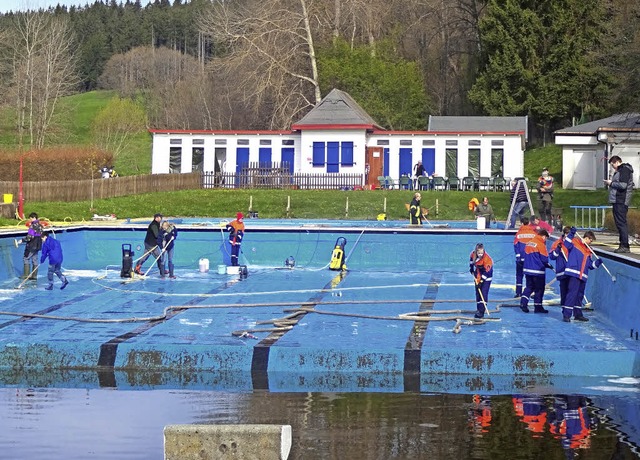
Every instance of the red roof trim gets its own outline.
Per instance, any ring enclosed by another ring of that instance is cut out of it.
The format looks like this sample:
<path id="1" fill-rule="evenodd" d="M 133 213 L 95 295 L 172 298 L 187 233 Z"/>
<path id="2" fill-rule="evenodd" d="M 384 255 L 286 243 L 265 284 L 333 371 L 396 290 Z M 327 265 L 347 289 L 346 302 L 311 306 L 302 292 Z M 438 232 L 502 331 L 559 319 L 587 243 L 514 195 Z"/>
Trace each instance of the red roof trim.
<path id="1" fill-rule="evenodd" d="M 291 135 L 295 133 L 292 131 L 279 131 L 257 130 L 254 131 L 250 130 L 183 130 L 149 129 L 148 132 L 155 134 L 201 134 L 214 135 L 218 134 L 233 135 Z"/>
<path id="2" fill-rule="evenodd" d="M 378 128 L 373 125 L 369 125 L 355 124 L 351 125 L 339 124 L 332 124 L 320 125 L 316 124 L 310 125 L 304 125 L 296 124 L 291 126 L 293 130 L 338 130 L 353 129 L 370 130 Z"/>
<path id="3" fill-rule="evenodd" d="M 524 135 L 525 131 L 500 132 L 486 131 L 416 131 L 384 131 L 376 130 L 371 134 L 380 135 L 384 135 L 388 134 L 393 135 L 445 135 L 449 136 L 456 135 Z"/>

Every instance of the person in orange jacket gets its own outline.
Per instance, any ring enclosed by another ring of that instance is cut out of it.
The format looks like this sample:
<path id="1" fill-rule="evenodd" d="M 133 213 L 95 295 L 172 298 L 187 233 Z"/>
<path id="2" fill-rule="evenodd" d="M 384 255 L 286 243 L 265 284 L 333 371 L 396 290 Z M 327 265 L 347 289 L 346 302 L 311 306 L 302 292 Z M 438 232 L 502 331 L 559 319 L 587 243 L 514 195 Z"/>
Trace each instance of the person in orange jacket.
<path id="1" fill-rule="evenodd" d="M 568 250 L 564 244 L 565 239 L 571 228 L 566 225 L 563 229 L 563 233 L 561 237 L 554 242 L 549 253 L 549 258 L 556 261 L 555 276 L 559 283 L 560 299 L 560 305 L 565 305 L 566 297 L 568 290 L 568 285 L 569 279 L 565 272 L 566 265 L 568 260 Z"/>
<path id="2" fill-rule="evenodd" d="M 521 221 L 521 226 L 518 230 L 514 238 L 514 249 L 516 265 L 516 276 L 515 297 L 521 297 L 523 288 L 524 270 L 524 257 L 525 253 L 524 249 L 527 243 L 533 239 L 536 235 L 536 230 L 535 226 L 529 224 L 529 218 L 523 217 Z"/>
<path id="3" fill-rule="evenodd" d="M 524 273 L 526 277 L 526 285 L 521 297 L 520 309 L 527 314 L 529 311 L 528 304 L 533 293 L 534 307 L 534 313 L 548 313 L 548 310 L 544 309 L 542 305 L 546 279 L 545 278 L 547 268 L 553 269 L 548 260 L 548 253 L 546 245 L 546 240 L 549 235 L 546 230 L 539 228 L 536 232 L 536 236 L 527 243 L 525 247 L 525 254 L 523 268 Z"/>
<path id="4" fill-rule="evenodd" d="M 475 288 L 477 307 L 477 311 L 474 315 L 475 318 L 483 318 L 486 311 L 490 285 L 491 285 L 493 273 L 493 262 L 491 258 L 486 252 L 482 243 L 478 243 L 473 251 L 470 255 L 470 273 L 474 276 Z"/>
<path id="5" fill-rule="evenodd" d="M 547 408 L 545 402 L 542 397 L 535 395 L 514 395 L 512 398 L 515 414 L 521 421 L 527 425 L 527 429 L 532 433 L 534 437 L 539 437 L 543 435 L 546 430 L 547 420 Z"/>
<path id="6" fill-rule="evenodd" d="M 231 247 L 231 266 L 238 266 L 239 255 L 241 248 L 242 240 L 244 235 L 245 227 L 243 221 L 244 216 L 241 212 L 237 212 L 236 219 L 226 225 L 226 229 L 229 233 L 229 240 Z"/>

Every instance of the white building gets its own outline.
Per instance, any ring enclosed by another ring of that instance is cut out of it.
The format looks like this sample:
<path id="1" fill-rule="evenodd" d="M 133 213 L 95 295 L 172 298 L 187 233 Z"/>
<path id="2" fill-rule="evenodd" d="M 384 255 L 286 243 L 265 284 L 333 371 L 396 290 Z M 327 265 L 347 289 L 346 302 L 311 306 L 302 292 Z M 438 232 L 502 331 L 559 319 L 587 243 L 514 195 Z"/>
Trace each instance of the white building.
<path id="1" fill-rule="evenodd" d="M 640 114 L 633 113 L 615 115 L 607 118 L 555 131 L 555 143 L 562 146 L 563 172 L 563 188 L 572 189 L 586 189 L 591 190 L 604 187 L 603 180 L 609 178 L 612 173 L 607 160 L 614 155 L 620 156 L 623 162 L 630 163 L 634 170 L 634 183 L 638 185 L 640 174 Z"/>
<path id="2" fill-rule="evenodd" d="M 249 163 L 286 163 L 291 173 L 354 173 L 363 175 L 364 184 L 378 185 L 377 176 L 389 176 L 396 180 L 405 175 L 412 175 L 413 166 L 421 159 L 427 173 L 445 177 L 517 177 L 523 175 L 524 152 L 527 139 L 527 117 L 462 117 L 430 116 L 428 131 L 388 131 L 382 128 L 345 92 L 334 89 L 323 100 L 288 131 L 247 131 L 150 130 L 153 136 L 152 159 L 152 174 L 185 173 L 196 171 L 231 173 L 240 171 Z"/>

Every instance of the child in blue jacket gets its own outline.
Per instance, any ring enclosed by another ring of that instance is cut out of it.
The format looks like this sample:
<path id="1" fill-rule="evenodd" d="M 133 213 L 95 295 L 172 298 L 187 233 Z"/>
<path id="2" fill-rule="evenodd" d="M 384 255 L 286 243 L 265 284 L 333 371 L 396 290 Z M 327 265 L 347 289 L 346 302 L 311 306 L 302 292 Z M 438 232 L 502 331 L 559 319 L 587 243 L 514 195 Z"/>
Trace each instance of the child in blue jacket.
<path id="1" fill-rule="evenodd" d="M 40 263 L 44 263 L 48 256 L 49 259 L 49 264 L 47 276 L 49 284 L 45 289 L 48 290 L 53 290 L 53 274 L 55 273 L 62 283 L 61 290 L 65 289 L 69 282 L 65 276 L 61 273 L 61 267 L 63 260 L 63 255 L 60 243 L 54 238 L 50 238 L 50 231 L 45 231 L 42 235 L 42 240 L 43 242 Z"/>

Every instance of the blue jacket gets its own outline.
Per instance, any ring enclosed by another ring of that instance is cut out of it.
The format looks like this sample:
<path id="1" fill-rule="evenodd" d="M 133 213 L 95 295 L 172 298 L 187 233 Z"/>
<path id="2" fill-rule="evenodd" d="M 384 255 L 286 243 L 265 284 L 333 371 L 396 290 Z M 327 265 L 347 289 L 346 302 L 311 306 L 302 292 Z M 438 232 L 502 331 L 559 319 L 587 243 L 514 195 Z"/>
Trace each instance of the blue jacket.
<path id="1" fill-rule="evenodd" d="M 568 258 L 568 252 L 567 248 L 563 244 L 564 240 L 561 238 L 554 242 L 551 248 L 551 252 L 549 254 L 549 258 L 556 261 L 556 278 L 561 278 L 565 277 L 565 270 Z"/>
<path id="2" fill-rule="evenodd" d="M 548 258 L 548 253 L 545 242 L 542 237 L 537 235 L 529 241 L 525 247 L 524 266 L 523 271 L 525 275 L 540 276 L 544 277 L 546 268 L 553 268 L 549 265 Z"/>
<path id="3" fill-rule="evenodd" d="M 569 252 L 568 255 L 568 259 L 565 270 L 565 275 L 577 278 L 586 281 L 588 277 L 588 271 L 597 268 L 601 263 L 601 261 L 594 262 L 591 257 L 591 250 L 575 234 L 573 227 L 571 231 L 567 236 L 564 243 Z"/>
<path id="4" fill-rule="evenodd" d="M 61 245 L 57 240 L 50 236 L 48 236 L 42 247 L 42 251 L 40 261 L 41 265 L 49 256 L 49 263 L 52 265 L 61 264 L 63 261 L 63 255 Z"/>
<path id="5" fill-rule="evenodd" d="M 173 249 L 175 240 L 177 239 L 178 231 L 174 225 L 170 225 L 168 231 L 161 228 L 157 238 L 157 244 L 161 251 L 164 250 L 168 251 Z"/>

